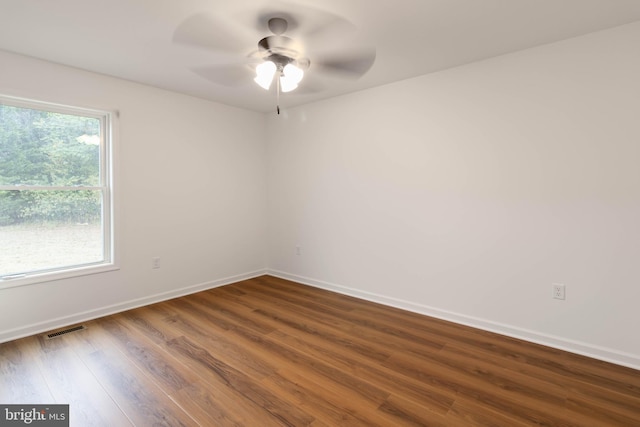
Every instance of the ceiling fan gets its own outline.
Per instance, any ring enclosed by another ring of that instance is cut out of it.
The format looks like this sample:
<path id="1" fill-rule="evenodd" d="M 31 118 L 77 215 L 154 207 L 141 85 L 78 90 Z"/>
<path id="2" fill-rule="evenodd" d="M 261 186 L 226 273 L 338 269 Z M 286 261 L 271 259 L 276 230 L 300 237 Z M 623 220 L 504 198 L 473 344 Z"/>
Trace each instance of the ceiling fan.
<path id="1" fill-rule="evenodd" d="M 211 58 L 218 64 L 191 69 L 196 73 L 214 83 L 226 86 L 242 86 L 251 83 L 251 76 L 256 84 L 267 91 L 275 86 L 277 100 L 276 109 L 280 114 L 279 100 L 281 92 L 290 92 L 298 89 L 305 93 L 321 91 L 324 83 L 332 83 L 337 79 L 357 79 L 366 73 L 375 62 L 376 49 L 358 39 L 356 27 L 346 19 L 328 12 L 295 5 L 284 5 L 278 9 L 264 10 L 258 13 L 241 14 L 235 19 L 202 13 L 189 17 L 178 26 L 173 37 L 174 42 L 208 49 L 217 55 Z"/>

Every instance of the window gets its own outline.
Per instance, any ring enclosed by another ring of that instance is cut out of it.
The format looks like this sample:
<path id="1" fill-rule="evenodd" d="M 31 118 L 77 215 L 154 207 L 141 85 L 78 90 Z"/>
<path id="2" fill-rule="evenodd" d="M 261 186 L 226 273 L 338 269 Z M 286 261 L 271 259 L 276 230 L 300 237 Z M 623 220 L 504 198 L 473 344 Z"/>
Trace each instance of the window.
<path id="1" fill-rule="evenodd" d="M 18 285 L 114 269 L 113 241 L 111 132 L 112 120 L 110 113 L 0 97 L 0 287 Z"/>

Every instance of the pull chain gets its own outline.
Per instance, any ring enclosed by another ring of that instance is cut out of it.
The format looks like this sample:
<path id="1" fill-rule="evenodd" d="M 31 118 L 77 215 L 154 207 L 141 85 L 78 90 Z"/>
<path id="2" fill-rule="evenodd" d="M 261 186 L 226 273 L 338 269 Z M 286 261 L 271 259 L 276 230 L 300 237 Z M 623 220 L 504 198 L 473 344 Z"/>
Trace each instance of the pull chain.
<path id="1" fill-rule="evenodd" d="M 279 104 L 280 98 L 280 80 L 279 76 L 276 77 L 277 83 L 277 114 L 280 115 L 280 108 Z"/>

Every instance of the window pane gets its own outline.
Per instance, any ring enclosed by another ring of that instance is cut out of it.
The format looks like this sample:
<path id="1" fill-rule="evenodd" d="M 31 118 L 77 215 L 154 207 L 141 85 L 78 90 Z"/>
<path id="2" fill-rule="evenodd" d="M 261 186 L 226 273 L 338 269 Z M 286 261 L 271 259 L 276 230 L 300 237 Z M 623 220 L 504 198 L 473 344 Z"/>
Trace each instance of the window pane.
<path id="1" fill-rule="evenodd" d="M 100 119 L 5 105 L 0 105 L 0 185 L 76 186 L 80 185 L 95 186 L 100 185 Z"/>
<path id="2" fill-rule="evenodd" d="M 70 266 L 100 262 L 104 260 L 104 246 L 101 217 L 102 207 L 102 190 L 68 190 L 66 191 L 0 191 L 0 268 L 0 276 L 53 269 Z"/>
<path id="3" fill-rule="evenodd" d="M 106 112 L 43 103 L 0 96 L 0 287 L 36 283 L 53 278 L 66 277 L 113 269 L 112 217 L 111 158 L 111 136 L 112 116 Z"/>

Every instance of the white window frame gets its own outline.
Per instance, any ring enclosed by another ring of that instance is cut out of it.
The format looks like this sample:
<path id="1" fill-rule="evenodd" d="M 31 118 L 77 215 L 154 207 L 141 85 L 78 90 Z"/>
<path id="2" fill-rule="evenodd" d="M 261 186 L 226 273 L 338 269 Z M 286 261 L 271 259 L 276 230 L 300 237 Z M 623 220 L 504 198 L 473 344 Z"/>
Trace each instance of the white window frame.
<path id="1" fill-rule="evenodd" d="M 0 95 L 0 104 L 21 108 L 34 109 L 98 119 L 101 127 L 100 154 L 100 184 L 96 186 L 77 186 L 71 187 L 57 186 L 17 185 L 0 185 L 0 190 L 101 190 L 103 194 L 102 215 L 103 251 L 104 257 L 103 261 L 10 275 L 0 276 L 0 289 L 22 286 L 111 271 L 119 269 L 119 264 L 116 249 L 115 216 L 115 174 L 116 138 L 119 113 L 115 111 L 110 111 L 64 105 L 8 96 Z"/>

